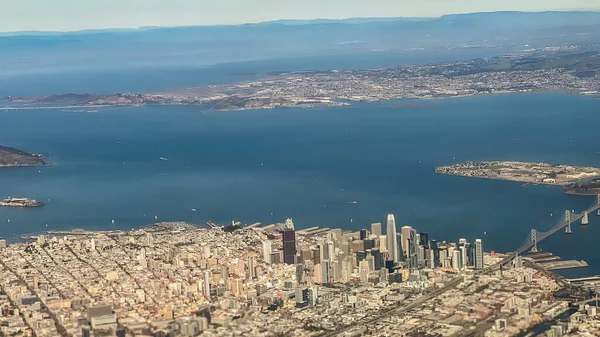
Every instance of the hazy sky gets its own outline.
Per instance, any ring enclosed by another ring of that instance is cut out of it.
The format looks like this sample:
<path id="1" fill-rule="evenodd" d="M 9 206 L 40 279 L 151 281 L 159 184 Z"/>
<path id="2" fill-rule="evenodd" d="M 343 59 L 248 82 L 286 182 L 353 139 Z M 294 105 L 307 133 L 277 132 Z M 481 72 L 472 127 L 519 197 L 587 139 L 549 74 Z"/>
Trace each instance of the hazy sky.
<path id="1" fill-rule="evenodd" d="M 0 6 L 0 32 L 31 30 L 51 30 L 64 31 L 103 28 L 126 28 L 146 26 L 170 26 L 193 25 L 234 24 L 284 19 L 344 18 L 353 17 L 430 17 L 453 13 L 507 10 L 532 11 L 555 10 L 600 10 L 600 0 L 3 0 Z"/>

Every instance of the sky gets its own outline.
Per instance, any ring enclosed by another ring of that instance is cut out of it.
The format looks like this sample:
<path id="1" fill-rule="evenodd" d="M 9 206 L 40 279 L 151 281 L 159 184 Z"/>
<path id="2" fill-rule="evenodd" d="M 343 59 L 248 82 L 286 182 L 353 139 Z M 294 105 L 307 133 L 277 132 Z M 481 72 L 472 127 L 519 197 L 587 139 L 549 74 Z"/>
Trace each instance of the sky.
<path id="1" fill-rule="evenodd" d="M 365 17 L 435 17 L 447 14 L 512 10 L 525 11 L 570 10 L 600 10 L 600 0 L 2 0 L 0 7 L 0 32 L 9 32 L 35 30 L 46 31 L 71 31 L 89 29 L 120 28 L 135 28 L 147 26 L 185 26 L 251 23 L 284 19 L 311 19 L 322 18 L 335 19 Z"/>

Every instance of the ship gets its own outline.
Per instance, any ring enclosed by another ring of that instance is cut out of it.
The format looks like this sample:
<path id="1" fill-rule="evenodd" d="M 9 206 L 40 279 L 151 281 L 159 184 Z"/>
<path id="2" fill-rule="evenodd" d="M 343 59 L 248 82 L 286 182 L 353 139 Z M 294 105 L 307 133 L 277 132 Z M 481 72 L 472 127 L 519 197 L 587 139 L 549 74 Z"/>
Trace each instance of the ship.
<path id="1" fill-rule="evenodd" d="M 15 207 L 39 207 L 44 206 L 44 203 L 33 199 L 25 198 L 13 198 L 9 197 L 5 199 L 0 201 L 0 206 Z"/>

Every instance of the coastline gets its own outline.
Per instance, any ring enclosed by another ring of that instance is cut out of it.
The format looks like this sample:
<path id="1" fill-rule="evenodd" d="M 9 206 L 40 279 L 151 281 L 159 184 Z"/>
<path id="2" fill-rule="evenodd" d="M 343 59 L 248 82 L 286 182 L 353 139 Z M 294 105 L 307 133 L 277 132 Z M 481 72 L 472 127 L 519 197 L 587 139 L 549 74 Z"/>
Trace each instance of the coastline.
<path id="1" fill-rule="evenodd" d="M 182 103 L 170 102 L 163 104 L 150 103 L 134 104 L 70 105 L 59 105 L 39 106 L 35 105 L 19 106 L 0 106 L 0 111 L 41 110 L 70 110 L 67 112 L 82 113 L 92 113 L 101 112 L 104 108 L 109 109 L 114 109 L 140 107 L 161 107 L 177 106 L 200 107 L 204 108 L 209 111 L 222 112 L 231 112 L 261 110 L 288 109 L 300 108 L 305 109 L 331 108 L 340 107 L 351 107 L 361 103 L 386 103 L 396 101 L 411 101 L 422 102 L 475 97 L 508 96 L 517 95 L 540 94 L 557 94 L 595 99 L 600 99 L 600 93 L 591 95 L 577 92 L 545 90 L 533 90 L 529 91 L 507 91 L 499 92 L 441 96 L 404 96 L 376 99 L 341 99 L 331 102 L 324 102 L 317 104 L 293 104 L 273 105 L 257 106 L 238 108 L 216 109 L 209 104 L 199 103 Z M 422 103 L 410 103 L 391 106 L 394 108 L 423 108 Z M 88 109 L 91 108 L 98 108 L 102 110 L 87 111 L 77 111 L 73 109 Z"/>

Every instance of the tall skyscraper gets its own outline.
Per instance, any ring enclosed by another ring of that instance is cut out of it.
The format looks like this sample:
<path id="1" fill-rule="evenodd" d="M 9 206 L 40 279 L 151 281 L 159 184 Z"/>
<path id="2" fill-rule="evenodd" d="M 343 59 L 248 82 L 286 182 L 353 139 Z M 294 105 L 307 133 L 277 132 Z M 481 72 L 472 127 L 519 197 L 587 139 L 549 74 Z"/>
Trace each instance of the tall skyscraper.
<path id="1" fill-rule="evenodd" d="M 360 240 L 364 240 L 367 239 L 368 233 L 367 229 L 361 229 L 360 232 Z"/>
<path id="2" fill-rule="evenodd" d="M 476 239 L 475 242 L 475 268 L 478 269 L 483 269 L 484 264 L 483 263 L 483 251 L 482 240 L 480 239 Z"/>
<path id="3" fill-rule="evenodd" d="M 264 261 L 268 264 L 272 263 L 271 262 L 271 254 L 272 250 L 271 246 L 271 242 L 270 240 L 267 240 L 263 241 L 263 255 Z"/>
<path id="4" fill-rule="evenodd" d="M 298 263 L 296 266 L 296 280 L 298 283 L 299 284 L 303 282 L 304 268 L 303 264 L 302 263 Z"/>
<path id="5" fill-rule="evenodd" d="M 380 246 L 381 253 L 388 252 L 387 237 L 387 235 L 381 235 L 380 238 L 379 242 Z"/>
<path id="6" fill-rule="evenodd" d="M 433 259 L 434 257 L 433 264 L 436 268 L 437 267 L 440 265 L 440 258 L 438 245 L 436 240 L 431 240 L 430 243 L 430 250 L 433 251 Z"/>
<path id="7" fill-rule="evenodd" d="M 336 257 L 335 252 L 334 242 L 333 241 L 329 241 L 328 243 L 327 241 L 327 248 L 328 252 L 327 257 L 330 261 L 333 261 L 335 258 Z"/>
<path id="8" fill-rule="evenodd" d="M 459 249 L 461 256 L 461 268 L 466 268 L 468 265 L 468 258 L 467 249 L 466 245 L 462 245 L 464 246 L 460 246 Z"/>
<path id="9" fill-rule="evenodd" d="M 453 270 L 458 271 L 462 268 L 461 263 L 461 256 L 460 251 L 456 250 L 455 249 L 452 253 L 452 266 Z"/>
<path id="10" fill-rule="evenodd" d="M 475 261 L 475 252 L 474 245 L 470 243 L 468 243 L 466 244 L 467 256 L 467 265 L 470 267 L 474 267 Z"/>
<path id="11" fill-rule="evenodd" d="M 321 266 L 322 264 L 322 283 L 325 284 L 329 284 L 330 282 L 331 275 L 330 274 L 330 261 L 328 260 L 323 260 Z"/>
<path id="12" fill-rule="evenodd" d="M 389 259 L 395 262 L 399 261 L 398 260 L 398 245 L 396 239 L 396 226 L 395 219 L 393 214 L 389 214 L 387 218 L 387 230 L 386 234 L 387 238 L 387 246 L 389 254 Z"/>
<path id="13" fill-rule="evenodd" d="M 248 278 L 252 279 L 256 278 L 256 254 L 254 253 L 249 253 L 248 256 Z"/>
<path id="14" fill-rule="evenodd" d="M 368 282 L 369 272 L 369 263 L 365 260 L 363 261 L 361 261 L 359 265 L 359 269 L 360 281 L 364 283 L 367 282 Z"/>
<path id="15" fill-rule="evenodd" d="M 283 231 L 283 241 L 284 263 L 287 264 L 295 264 L 296 254 L 296 248 L 295 231 L 292 229 L 287 229 Z"/>
<path id="16" fill-rule="evenodd" d="M 206 299 L 210 299 L 210 283 L 211 271 L 209 270 L 205 270 L 204 273 L 204 282 L 203 287 L 204 285 L 204 289 L 203 293 Z"/>
<path id="17" fill-rule="evenodd" d="M 429 247 L 429 242 L 428 233 L 424 232 L 422 232 L 421 231 L 420 236 L 419 244 L 424 247 L 427 248 Z"/>
<path id="18" fill-rule="evenodd" d="M 221 275 L 225 288 L 228 289 L 229 277 L 229 267 L 224 265 L 222 266 L 221 267 Z"/>
<path id="19" fill-rule="evenodd" d="M 384 260 L 379 248 L 374 248 L 371 250 L 371 254 L 374 256 L 375 262 L 375 270 L 380 270 L 384 265 Z"/>
<path id="20" fill-rule="evenodd" d="M 371 234 L 377 236 L 375 237 L 380 237 L 382 234 L 382 224 L 380 223 L 372 223 L 371 226 Z"/>
<path id="21" fill-rule="evenodd" d="M 435 263 L 435 252 L 431 249 L 427 251 L 427 264 L 428 268 L 436 268 L 437 266 Z"/>
<path id="22" fill-rule="evenodd" d="M 408 251 L 408 240 L 410 239 L 411 231 L 415 231 L 414 230 L 411 226 L 404 226 L 401 228 L 402 242 L 402 250 L 407 257 L 409 256 Z"/>

